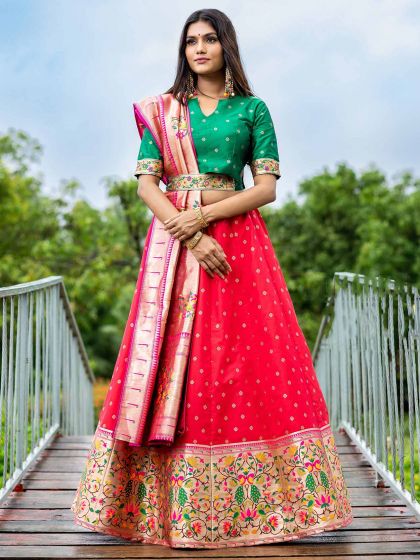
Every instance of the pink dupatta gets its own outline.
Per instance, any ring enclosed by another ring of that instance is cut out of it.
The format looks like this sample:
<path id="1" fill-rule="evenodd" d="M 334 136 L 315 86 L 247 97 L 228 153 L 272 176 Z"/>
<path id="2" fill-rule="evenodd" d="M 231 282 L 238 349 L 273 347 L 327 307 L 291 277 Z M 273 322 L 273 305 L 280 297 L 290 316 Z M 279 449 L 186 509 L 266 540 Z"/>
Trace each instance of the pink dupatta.
<path id="1" fill-rule="evenodd" d="M 185 413 L 181 405 L 184 396 L 191 335 L 199 284 L 199 264 L 191 252 L 165 230 L 161 222 L 153 215 L 147 236 L 135 292 L 111 383 L 100 418 L 101 428 L 111 433 L 114 438 L 128 441 L 130 446 L 149 445 L 171 445 L 176 433 L 183 434 Z M 169 176 L 199 172 L 196 154 L 192 139 L 188 110 L 170 94 L 149 97 L 134 105 L 135 118 L 141 139 L 147 126 L 163 154 L 164 169 L 163 180 L 166 184 Z M 180 210 L 201 203 L 201 190 L 185 190 L 168 192 L 174 205 Z"/>

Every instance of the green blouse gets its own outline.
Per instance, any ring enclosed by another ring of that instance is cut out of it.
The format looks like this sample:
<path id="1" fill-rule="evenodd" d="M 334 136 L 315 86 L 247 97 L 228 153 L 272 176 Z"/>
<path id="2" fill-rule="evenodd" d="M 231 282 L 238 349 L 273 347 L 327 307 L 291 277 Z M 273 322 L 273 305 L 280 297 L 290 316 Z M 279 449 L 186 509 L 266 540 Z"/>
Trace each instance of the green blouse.
<path id="1" fill-rule="evenodd" d="M 207 117 L 201 110 L 197 97 L 188 99 L 192 135 L 195 146 L 200 173 L 224 173 L 235 179 L 235 190 L 241 190 L 245 188 L 243 180 L 244 166 L 249 165 L 253 176 L 265 173 L 274 174 L 277 179 L 281 176 L 277 140 L 274 125 L 268 107 L 262 99 L 254 96 L 235 96 L 231 98 L 224 98 L 219 100 L 215 110 Z M 135 176 L 142 174 L 151 174 L 163 177 L 163 157 L 149 130 L 145 128 L 138 155 Z"/>

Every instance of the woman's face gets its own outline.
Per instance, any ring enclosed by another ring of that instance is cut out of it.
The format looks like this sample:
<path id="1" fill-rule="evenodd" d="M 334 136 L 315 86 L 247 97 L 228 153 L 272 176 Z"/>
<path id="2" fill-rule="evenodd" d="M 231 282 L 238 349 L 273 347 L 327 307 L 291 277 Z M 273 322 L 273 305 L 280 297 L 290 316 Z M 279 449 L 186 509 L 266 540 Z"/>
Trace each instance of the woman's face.
<path id="1" fill-rule="evenodd" d="M 223 50 L 215 30 L 212 25 L 205 21 L 199 21 L 189 25 L 187 33 L 185 51 L 187 60 L 192 71 L 198 74 L 210 74 L 221 70 L 224 65 Z M 199 58 L 203 58 L 208 59 L 200 61 Z"/>

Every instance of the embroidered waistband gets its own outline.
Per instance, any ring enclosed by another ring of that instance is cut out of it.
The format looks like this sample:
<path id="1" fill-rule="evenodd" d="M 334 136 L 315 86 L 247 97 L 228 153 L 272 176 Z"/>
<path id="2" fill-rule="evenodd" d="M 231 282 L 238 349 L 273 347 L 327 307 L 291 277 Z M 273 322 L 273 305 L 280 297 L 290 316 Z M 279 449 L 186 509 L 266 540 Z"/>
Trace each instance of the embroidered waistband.
<path id="1" fill-rule="evenodd" d="M 225 174 L 207 173 L 200 173 L 196 174 L 192 173 L 190 174 L 182 174 L 169 177 L 166 187 L 166 191 L 181 190 L 235 190 L 235 180 L 231 177 Z"/>

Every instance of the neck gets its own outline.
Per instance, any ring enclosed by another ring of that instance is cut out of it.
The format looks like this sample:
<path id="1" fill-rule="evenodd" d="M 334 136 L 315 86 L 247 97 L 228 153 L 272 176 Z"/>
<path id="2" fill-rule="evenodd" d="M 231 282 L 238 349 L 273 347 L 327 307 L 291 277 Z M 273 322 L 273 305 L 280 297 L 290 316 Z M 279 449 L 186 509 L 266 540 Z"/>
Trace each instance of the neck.
<path id="1" fill-rule="evenodd" d="M 218 98 L 223 97 L 225 84 L 224 83 L 224 77 L 223 72 L 219 71 L 210 75 L 198 75 L 197 80 L 197 87 L 200 91 L 209 96 Z"/>

